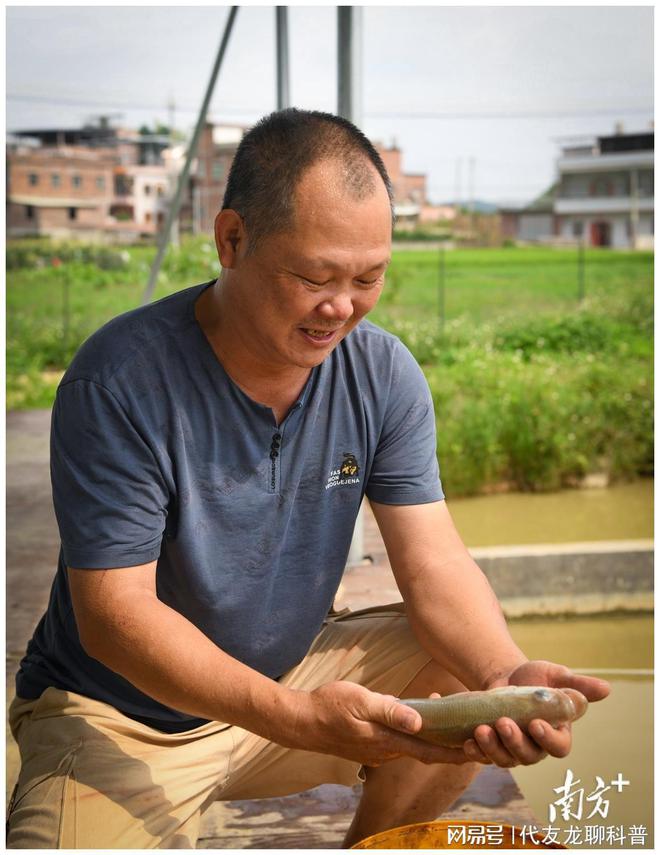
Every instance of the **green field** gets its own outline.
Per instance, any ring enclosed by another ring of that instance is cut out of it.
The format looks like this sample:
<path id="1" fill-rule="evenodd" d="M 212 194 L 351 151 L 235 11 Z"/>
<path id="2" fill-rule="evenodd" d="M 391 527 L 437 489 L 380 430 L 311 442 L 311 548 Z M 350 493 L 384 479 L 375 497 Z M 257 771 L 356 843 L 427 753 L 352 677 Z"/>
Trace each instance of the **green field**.
<path id="1" fill-rule="evenodd" d="M 439 457 L 444 478 L 453 485 L 453 495 L 467 494 L 505 483 L 519 489 L 551 489 L 578 481 L 586 472 L 606 471 L 614 480 L 652 472 L 652 380 L 653 254 L 590 250 L 584 254 L 584 300 L 578 301 L 578 256 L 575 250 L 513 248 L 451 251 L 425 250 L 395 251 L 382 299 L 371 318 L 402 337 L 423 367 L 436 402 Z M 109 318 L 139 305 L 155 250 L 149 247 L 122 249 L 22 241 L 7 247 L 7 402 L 9 408 L 50 407 L 63 370 L 82 341 Z M 169 252 L 156 289 L 156 298 L 217 276 L 220 269 L 211 243 L 196 238 Z"/>
<path id="2" fill-rule="evenodd" d="M 533 314 L 550 311 L 572 310 L 577 303 L 579 283 L 577 250 L 558 250 L 538 248 L 518 248 L 514 249 L 487 249 L 448 251 L 429 251 L 419 250 L 395 253 L 388 275 L 388 287 L 376 312 L 382 322 L 387 316 L 413 319 L 441 315 L 442 264 L 444 259 L 444 308 L 448 319 L 465 316 L 478 323 L 504 316 Z M 615 294 L 623 283 L 642 287 L 647 284 L 652 259 L 649 253 L 612 252 L 599 250 L 587 250 L 584 254 L 584 291 L 589 296 Z"/>

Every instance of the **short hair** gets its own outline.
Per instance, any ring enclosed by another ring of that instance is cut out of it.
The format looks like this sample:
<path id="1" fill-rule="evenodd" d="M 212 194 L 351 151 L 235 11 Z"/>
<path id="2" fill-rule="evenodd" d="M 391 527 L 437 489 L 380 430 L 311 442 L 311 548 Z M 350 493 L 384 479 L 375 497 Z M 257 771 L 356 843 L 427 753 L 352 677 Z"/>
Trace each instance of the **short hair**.
<path id="1" fill-rule="evenodd" d="M 381 157 L 366 136 L 348 120 L 329 113 L 288 108 L 265 116 L 245 134 L 238 147 L 229 172 L 222 208 L 236 210 L 244 220 L 248 234 L 248 250 L 252 251 L 257 241 L 273 233 L 281 232 L 291 228 L 294 220 L 293 196 L 304 171 L 318 162 L 327 158 L 338 162 L 342 171 L 347 191 L 355 198 L 362 199 L 373 193 L 376 186 L 372 165 L 386 186 L 394 225 L 394 196 L 391 182 Z"/>

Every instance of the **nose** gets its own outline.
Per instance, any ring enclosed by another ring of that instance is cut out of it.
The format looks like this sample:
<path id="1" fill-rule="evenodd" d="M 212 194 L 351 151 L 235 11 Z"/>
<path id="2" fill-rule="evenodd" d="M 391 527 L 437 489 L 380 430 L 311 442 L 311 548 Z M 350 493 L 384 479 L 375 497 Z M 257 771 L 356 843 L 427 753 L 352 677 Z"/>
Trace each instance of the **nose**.
<path id="1" fill-rule="evenodd" d="M 352 296 L 350 292 L 342 290 L 320 303 L 317 309 L 319 316 L 325 319 L 330 320 L 345 322 L 353 315 L 354 311 Z"/>

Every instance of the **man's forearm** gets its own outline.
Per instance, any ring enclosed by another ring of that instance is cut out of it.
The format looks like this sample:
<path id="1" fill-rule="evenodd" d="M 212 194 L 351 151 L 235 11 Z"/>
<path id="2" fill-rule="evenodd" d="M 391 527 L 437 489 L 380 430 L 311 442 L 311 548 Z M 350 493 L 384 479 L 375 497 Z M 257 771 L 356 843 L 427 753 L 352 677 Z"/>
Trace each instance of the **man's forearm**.
<path id="1" fill-rule="evenodd" d="M 447 669 L 470 689 L 484 689 L 528 659 L 511 639 L 500 606 L 485 576 L 472 559 L 454 526 L 445 501 L 414 506 L 394 506 L 371 503 L 384 540 L 395 576 L 407 608 L 408 619 L 420 643 L 436 661 Z"/>
<path id="2" fill-rule="evenodd" d="M 428 574 L 421 574 L 403 592 L 409 621 L 422 646 L 440 663 L 472 690 L 486 688 L 527 660 L 510 635 L 500 606 L 487 580 L 478 566 L 468 555 L 433 567 Z"/>
<path id="3" fill-rule="evenodd" d="M 96 617 L 92 628 L 81 634 L 81 640 L 87 652 L 151 697 L 166 705 L 193 716 L 235 724 L 258 734 L 282 743 L 295 722 L 298 692 L 287 689 L 228 655 L 183 616 L 159 600 L 154 594 L 144 591 L 116 598 L 103 616 Z"/>

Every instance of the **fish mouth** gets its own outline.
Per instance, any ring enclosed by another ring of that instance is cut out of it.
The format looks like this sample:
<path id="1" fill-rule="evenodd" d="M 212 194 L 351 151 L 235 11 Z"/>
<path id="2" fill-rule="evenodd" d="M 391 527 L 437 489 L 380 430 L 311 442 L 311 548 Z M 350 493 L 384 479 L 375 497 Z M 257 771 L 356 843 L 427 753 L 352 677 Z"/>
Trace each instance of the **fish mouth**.
<path id="1" fill-rule="evenodd" d="M 562 688 L 559 690 L 567 696 L 572 704 L 575 711 L 575 716 L 574 720 L 581 718 L 586 713 L 588 706 L 588 700 L 582 693 L 574 689 L 568 688 Z"/>

